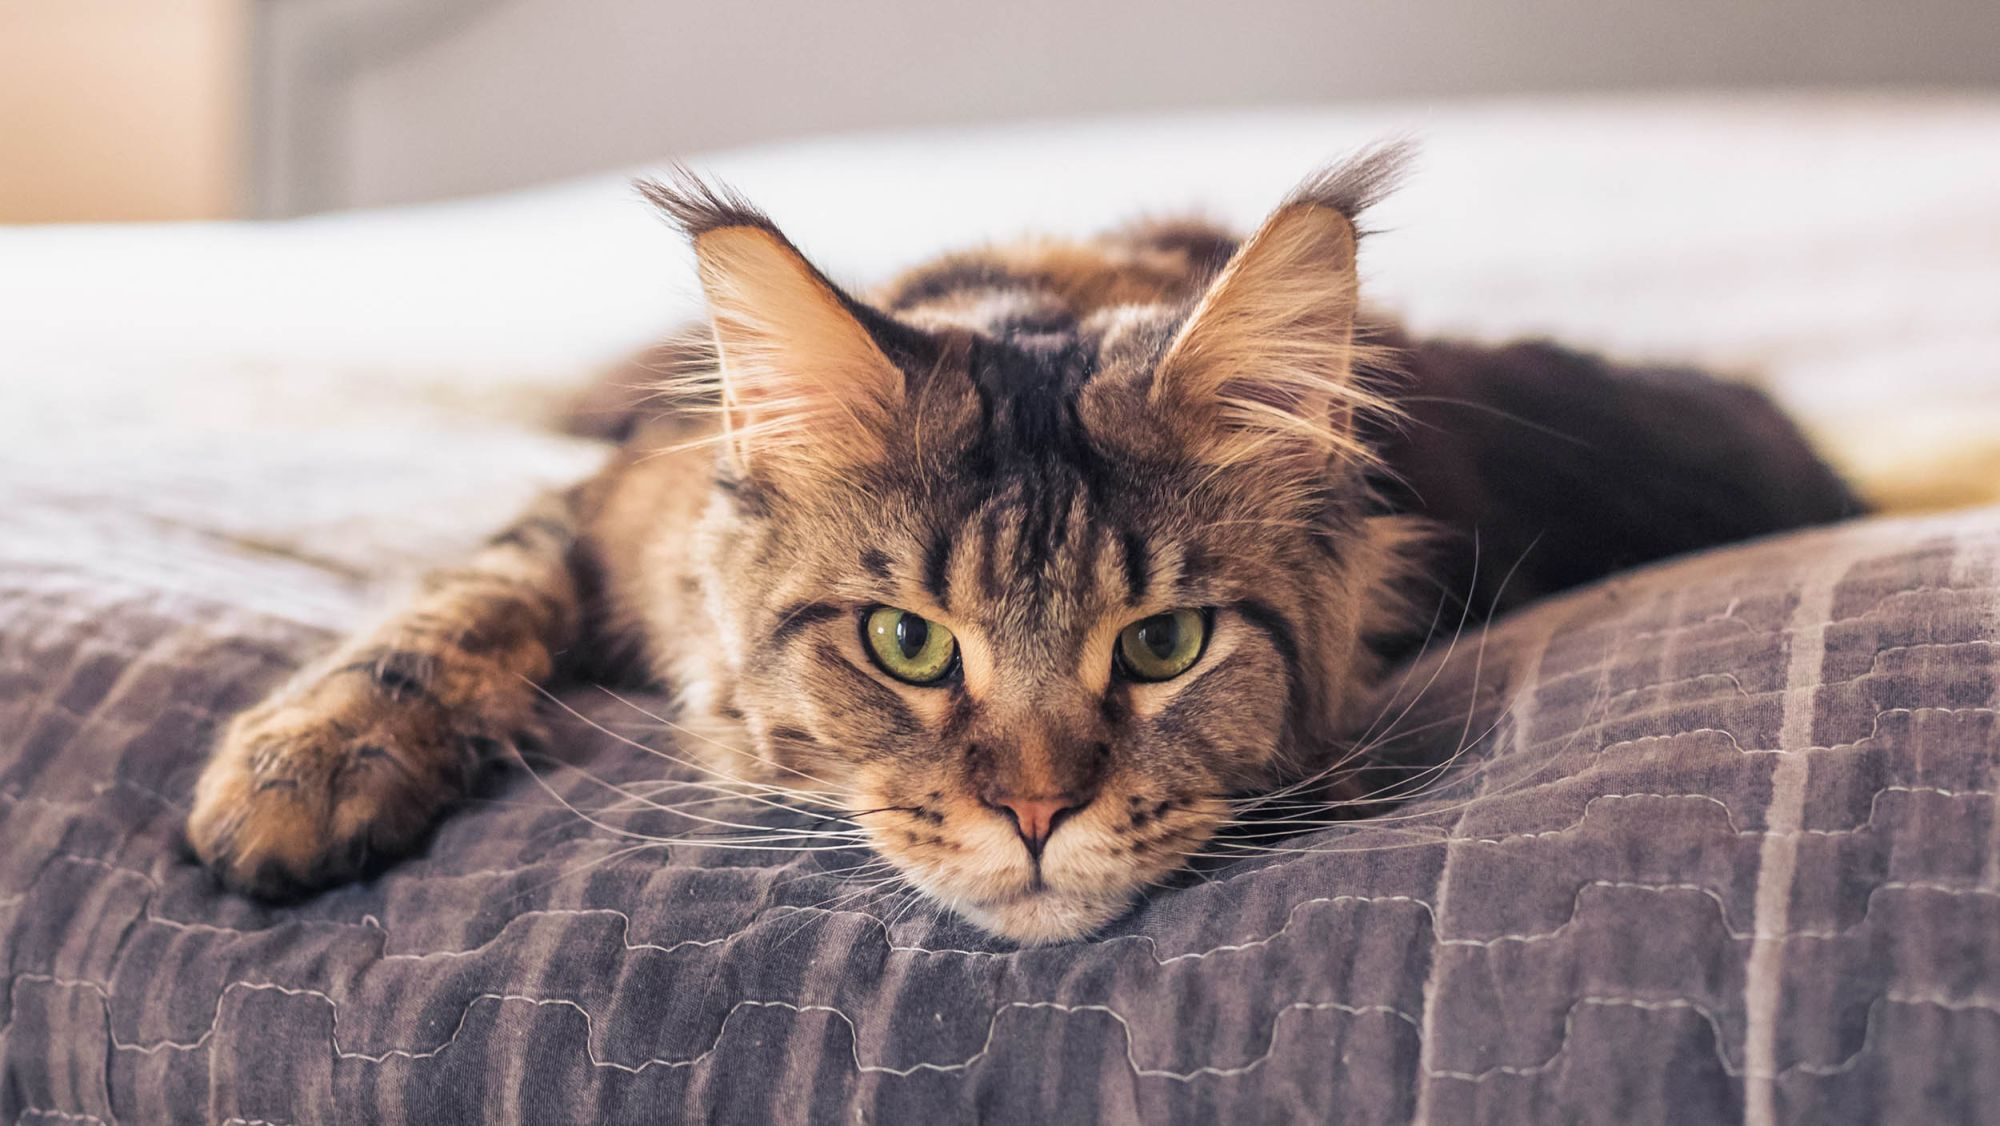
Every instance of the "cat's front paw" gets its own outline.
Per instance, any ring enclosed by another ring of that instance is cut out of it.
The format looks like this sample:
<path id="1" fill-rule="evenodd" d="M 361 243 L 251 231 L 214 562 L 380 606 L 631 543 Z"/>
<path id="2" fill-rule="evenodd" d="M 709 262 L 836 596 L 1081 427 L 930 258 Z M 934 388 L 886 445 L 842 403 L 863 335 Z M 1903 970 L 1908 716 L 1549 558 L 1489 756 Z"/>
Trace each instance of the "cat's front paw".
<path id="1" fill-rule="evenodd" d="M 359 876 L 416 846 L 441 810 L 468 791 L 482 763 L 510 732 L 487 717 L 467 716 L 430 701 L 386 693 L 370 677 L 333 674 L 298 696 L 276 698 L 240 716 L 230 725 L 199 780 L 187 829 L 194 852 L 229 888 L 266 898 L 291 899 Z"/>

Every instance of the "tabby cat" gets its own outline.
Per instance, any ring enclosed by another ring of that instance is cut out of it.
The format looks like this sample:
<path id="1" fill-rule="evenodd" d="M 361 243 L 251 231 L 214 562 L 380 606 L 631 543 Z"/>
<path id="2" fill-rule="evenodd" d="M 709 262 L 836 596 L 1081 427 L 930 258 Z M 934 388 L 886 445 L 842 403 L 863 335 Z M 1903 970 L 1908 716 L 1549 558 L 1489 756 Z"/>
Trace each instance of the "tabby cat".
<path id="1" fill-rule="evenodd" d="M 682 174 L 641 189 L 692 241 L 711 316 L 700 337 L 675 344 L 674 399 L 711 408 L 621 414 L 622 449 L 597 476 L 545 501 L 464 564 L 429 577 L 420 597 L 229 725 L 199 783 L 188 834 L 199 856 L 232 888 L 284 898 L 350 878 L 415 845 L 494 754 L 535 726 L 539 683 L 608 655 L 634 655 L 677 692 L 682 750 L 739 779 L 815 789 L 916 887 L 985 928 L 1024 943 L 1080 937 L 1110 920 L 1229 823 L 1232 798 L 1308 777 L 1324 780 L 1331 805 L 1360 795 L 1342 748 L 1386 664 L 1452 596 L 1483 614 L 1653 558 L 1851 514 L 1859 506 L 1791 425 L 1758 394 L 1683 371 L 1625 369 L 1541 343 L 1490 349 L 1410 341 L 1357 306 L 1357 217 L 1394 179 L 1400 154 L 1382 149 L 1309 178 L 1247 241 L 1201 223 L 1149 223 L 1084 241 L 1037 241 L 946 256 L 860 298 L 819 273 L 766 216 L 729 191 Z"/>

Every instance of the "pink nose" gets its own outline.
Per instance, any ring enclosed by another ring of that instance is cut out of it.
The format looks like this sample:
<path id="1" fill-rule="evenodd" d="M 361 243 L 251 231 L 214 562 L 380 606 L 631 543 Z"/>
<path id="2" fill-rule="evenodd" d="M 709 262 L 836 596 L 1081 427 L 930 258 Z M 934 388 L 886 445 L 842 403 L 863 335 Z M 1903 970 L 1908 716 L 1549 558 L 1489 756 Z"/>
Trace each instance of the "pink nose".
<path id="1" fill-rule="evenodd" d="M 986 798 L 987 803 L 1011 818 L 1032 857 L 1039 859 L 1048 838 L 1065 819 L 1085 803 L 1066 795 L 1050 797 L 1021 797 L 1010 795 L 993 795 Z"/>

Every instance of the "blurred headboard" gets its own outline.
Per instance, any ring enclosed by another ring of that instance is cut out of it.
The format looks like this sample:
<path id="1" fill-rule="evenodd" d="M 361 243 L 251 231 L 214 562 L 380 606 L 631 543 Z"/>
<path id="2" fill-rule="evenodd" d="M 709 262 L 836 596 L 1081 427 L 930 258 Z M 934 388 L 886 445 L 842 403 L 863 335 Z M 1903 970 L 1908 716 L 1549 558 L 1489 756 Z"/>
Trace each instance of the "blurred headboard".
<path id="1" fill-rule="evenodd" d="M 269 216 L 442 197 L 520 185 L 710 148 L 831 130 L 1345 99 L 1708 87 L 2000 84 L 2000 8 L 1990 0 L 1905 0 L 1892 4 L 1830 3 L 1820 0 L 1535 0 L 1407 0 L 1393 5 L 1293 0 L 1242 0 L 1226 6 L 1183 0 L 1013 0 L 975 5 L 892 0 L 730 2 L 673 0 L 254 0 L 251 207 Z"/>

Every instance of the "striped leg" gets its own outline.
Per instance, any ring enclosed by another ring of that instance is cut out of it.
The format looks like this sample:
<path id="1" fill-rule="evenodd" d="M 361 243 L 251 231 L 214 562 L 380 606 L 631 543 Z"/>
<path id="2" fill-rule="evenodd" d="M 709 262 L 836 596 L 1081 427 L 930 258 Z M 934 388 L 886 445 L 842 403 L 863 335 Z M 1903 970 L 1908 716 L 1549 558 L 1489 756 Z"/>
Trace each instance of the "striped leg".
<path id="1" fill-rule="evenodd" d="M 536 685 L 552 675 L 557 654 L 574 642 L 584 615 L 570 560 L 580 524 L 574 492 L 549 498 L 463 566 L 431 575 L 418 598 L 373 633 L 359 636 L 230 724 L 198 782 L 187 834 L 198 856 L 232 888 L 268 897 L 291 897 L 362 874 L 372 863 L 413 849 L 440 811 L 467 791 L 483 762 L 508 740 L 534 727 Z"/>

